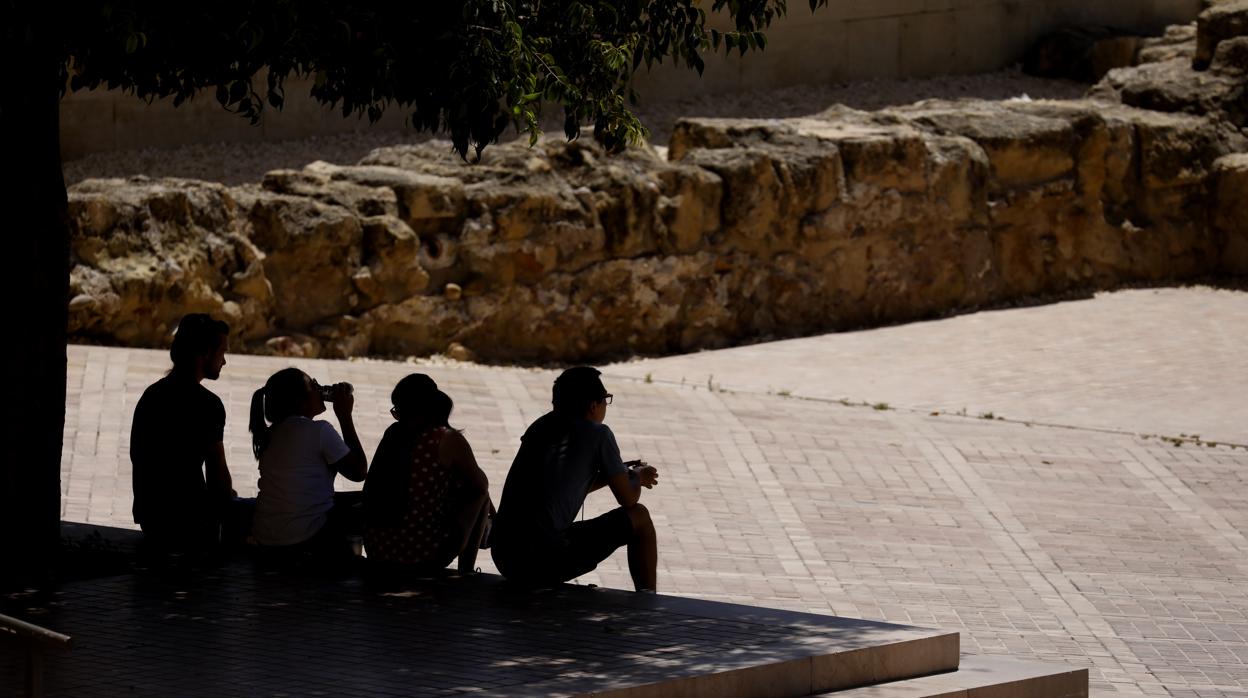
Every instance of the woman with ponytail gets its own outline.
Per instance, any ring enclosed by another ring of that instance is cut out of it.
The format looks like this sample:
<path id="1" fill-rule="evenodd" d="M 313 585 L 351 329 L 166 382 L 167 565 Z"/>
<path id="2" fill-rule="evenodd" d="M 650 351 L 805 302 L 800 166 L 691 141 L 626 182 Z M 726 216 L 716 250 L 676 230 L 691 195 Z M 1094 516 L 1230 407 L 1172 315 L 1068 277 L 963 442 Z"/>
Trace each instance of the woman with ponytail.
<path id="1" fill-rule="evenodd" d="M 367 471 L 367 460 L 352 421 L 353 397 L 350 384 L 332 385 L 332 404 L 342 430 L 341 436 L 330 423 L 313 419 L 326 411 L 321 385 L 300 370 L 288 367 L 276 373 L 252 396 L 250 422 L 254 454 L 259 462 L 260 477 L 252 535 L 261 546 L 281 547 L 307 544 L 344 549 L 345 536 L 359 531 L 359 523 L 353 523 L 349 493 L 336 495 L 333 486 L 336 474 L 358 483 L 364 481 Z"/>
<path id="2" fill-rule="evenodd" d="M 392 392 L 392 415 L 397 421 L 388 428 L 379 445 L 364 490 L 367 526 L 364 543 L 371 563 L 380 562 L 398 571 L 406 569 L 424 572 L 441 569 L 457 558 L 460 573 L 470 573 L 474 568 L 478 550 L 483 543 L 492 506 L 488 493 L 488 480 L 476 462 L 470 445 L 459 431 L 450 427 L 448 420 L 453 406 L 451 398 L 437 388 L 433 380 L 424 374 L 411 374 L 402 379 Z"/>

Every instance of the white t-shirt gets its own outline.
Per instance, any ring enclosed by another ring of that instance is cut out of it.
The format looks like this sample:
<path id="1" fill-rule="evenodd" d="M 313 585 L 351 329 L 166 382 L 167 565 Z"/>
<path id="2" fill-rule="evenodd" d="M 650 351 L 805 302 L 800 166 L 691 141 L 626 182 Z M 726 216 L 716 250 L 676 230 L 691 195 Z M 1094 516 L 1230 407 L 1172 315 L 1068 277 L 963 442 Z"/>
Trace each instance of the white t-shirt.
<path id="1" fill-rule="evenodd" d="M 260 458 L 258 492 L 252 533 L 257 542 L 263 545 L 292 545 L 308 540 L 323 527 L 333 503 L 335 472 L 330 465 L 349 455 L 349 448 L 331 423 L 294 415 L 283 420 L 272 431 L 270 441 Z"/>

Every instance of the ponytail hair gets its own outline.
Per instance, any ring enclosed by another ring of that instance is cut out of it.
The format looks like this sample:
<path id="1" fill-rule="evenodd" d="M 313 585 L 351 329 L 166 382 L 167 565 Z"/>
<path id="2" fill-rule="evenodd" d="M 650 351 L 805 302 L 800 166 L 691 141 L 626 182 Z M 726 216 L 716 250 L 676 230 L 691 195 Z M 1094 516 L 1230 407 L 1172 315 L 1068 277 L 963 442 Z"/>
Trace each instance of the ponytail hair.
<path id="1" fill-rule="evenodd" d="M 449 425 L 449 417 L 453 409 L 453 400 L 445 393 L 439 390 L 429 396 L 426 410 L 424 415 L 428 425 L 432 427 L 443 427 L 455 429 Z"/>
<path id="2" fill-rule="evenodd" d="M 265 419 L 264 412 L 264 387 L 253 392 L 250 406 L 249 429 L 252 435 L 253 453 L 258 460 L 268 444 L 271 429 Z"/>
<path id="3" fill-rule="evenodd" d="M 277 372 L 270 377 L 264 386 L 253 393 L 250 409 L 249 428 L 252 435 L 253 453 L 258 460 L 269 444 L 272 431 L 281 421 L 295 414 L 306 395 L 307 388 L 306 375 L 299 369 L 291 367 Z"/>

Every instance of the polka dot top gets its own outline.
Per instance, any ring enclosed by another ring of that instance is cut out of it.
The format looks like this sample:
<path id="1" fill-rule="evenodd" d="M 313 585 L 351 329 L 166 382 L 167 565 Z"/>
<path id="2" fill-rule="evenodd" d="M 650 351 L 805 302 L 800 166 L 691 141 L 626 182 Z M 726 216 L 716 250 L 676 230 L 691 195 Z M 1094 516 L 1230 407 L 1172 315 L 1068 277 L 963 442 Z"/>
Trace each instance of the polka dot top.
<path id="1" fill-rule="evenodd" d="M 439 446 L 448 429 L 437 427 L 417 437 L 411 452 L 406 509 L 395 526 L 372 526 L 367 532 L 365 544 L 369 558 L 407 565 L 432 565 L 444 566 L 450 562 L 446 555 L 452 527 L 447 504 L 452 478 L 451 465 L 438 463 Z"/>

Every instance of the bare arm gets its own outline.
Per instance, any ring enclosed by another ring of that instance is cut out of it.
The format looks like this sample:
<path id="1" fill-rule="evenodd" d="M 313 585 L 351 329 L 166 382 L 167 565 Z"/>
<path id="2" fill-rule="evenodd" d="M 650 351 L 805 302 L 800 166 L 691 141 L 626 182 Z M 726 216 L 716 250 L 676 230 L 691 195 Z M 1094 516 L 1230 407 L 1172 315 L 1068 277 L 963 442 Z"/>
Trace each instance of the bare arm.
<path id="1" fill-rule="evenodd" d="M 607 483 L 620 506 L 627 508 L 636 504 L 640 499 L 642 488 L 650 488 L 657 484 L 658 477 L 656 468 L 640 461 L 630 462 L 629 471 L 606 478 Z"/>
<path id="2" fill-rule="evenodd" d="M 627 508 L 634 506 L 639 501 L 641 489 L 629 472 L 607 477 L 607 483 L 620 506 Z"/>
<path id="3" fill-rule="evenodd" d="M 488 479 L 475 460 L 475 456 L 466 438 L 458 432 L 452 429 L 447 431 L 439 446 L 439 460 L 444 463 L 450 463 L 455 473 L 472 489 L 481 493 L 488 494 Z"/>
<path id="4" fill-rule="evenodd" d="M 349 388 L 344 388 L 344 384 L 337 384 L 333 402 L 333 408 L 342 429 L 343 439 L 349 449 L 349 454 L 332 464 L 333 469 L 351 482 L 361 482 L 365 480 L 368 468 L 368 460 L 355 428 L 352 417 L 354 398 Z"/>
<path id="5" fill-rule="evenodd" d="M 591 493 L 600 489 L 608 484 L 608 480 L 605 474 L 601 473 L 596 474 L 590 484 L 588 491 Z"/>
<path id="6" fill-rule="evenodd" d="M 628 461 L 628 472 L 616 474 L 607 478 L 607 483 L 620 506 L 627 508 L 640 501 L 641 497 L 641 488 L 649 489 L 659 483 L 659 469 L 649 465 L 642 461 Z"/>
<path id="7" fill-rule="evenodd" d="M 232 478 L 227 465 L 223 442 L 216 442 L 210 451 L 205 461 L 205 473 L 207 487 L 212 496 L 224 498 L 238 496 L 232 486 Z"/>

